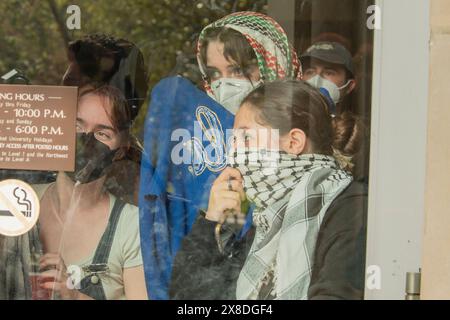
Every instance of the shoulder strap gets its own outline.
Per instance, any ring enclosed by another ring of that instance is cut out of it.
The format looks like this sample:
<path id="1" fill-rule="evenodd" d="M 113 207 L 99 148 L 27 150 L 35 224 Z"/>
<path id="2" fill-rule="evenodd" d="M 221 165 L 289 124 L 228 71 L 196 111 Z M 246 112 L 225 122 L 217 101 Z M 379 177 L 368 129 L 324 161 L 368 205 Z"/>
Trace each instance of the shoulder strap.
<path id="1" fill-rule="evenodd" d="M 114 203 L 113 209 L 112 209 L 107 227 L 101 239 L 97 248 L 93 259 L 92 264 L 96 265 L 97 264 L 107 264 L 118 223 L 121 213 L 125 205 L 123 201 L 116 199 Z"/>

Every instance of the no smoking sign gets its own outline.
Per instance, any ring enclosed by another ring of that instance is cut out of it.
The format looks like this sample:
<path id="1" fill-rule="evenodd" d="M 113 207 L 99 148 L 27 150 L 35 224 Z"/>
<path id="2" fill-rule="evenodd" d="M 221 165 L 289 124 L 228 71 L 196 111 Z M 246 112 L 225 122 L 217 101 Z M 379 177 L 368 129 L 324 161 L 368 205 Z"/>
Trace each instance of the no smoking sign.
<path id="1" fill-rule="evenodd" d="M 22 181 L 12 179 L 8 180 L 0 181 L 0 234 L 7 236 L 18 236 L 26 233 L 34 227 L 38 220 L 40 208 L 39 199 L 32 187 Z"/>

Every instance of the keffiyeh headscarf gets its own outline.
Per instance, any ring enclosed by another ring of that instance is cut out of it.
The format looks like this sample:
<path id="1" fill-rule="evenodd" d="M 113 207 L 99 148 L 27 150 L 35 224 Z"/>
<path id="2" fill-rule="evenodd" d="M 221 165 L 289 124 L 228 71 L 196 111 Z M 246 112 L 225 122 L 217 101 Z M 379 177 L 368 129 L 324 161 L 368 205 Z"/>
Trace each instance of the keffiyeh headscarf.
<path id="1" fill-rule="evenodd" d="M 226 27 L 237 31 L 242 34 L 246 38 L 256 54 L 259 70 L 264 81 L 272 81 L 285 78 L 292 79 L 301 79 L 301 65 L 296 53 L 290 44 L 287 35 L 280 25 L 273 19 L 263 14 L 254 12 L 238 12 L 229 15 L 209 25 L 202 30 L 199 38 L 197 52 L 197 58 L 201 73 L 206 80 L 207 74 L 200 56 L 200 48 L 205 36 L 205 31 L 211 28 L 215 28 Z M 211 90 L 209 83 L 205 80 L 205 88 L 209 94 Z"/>
<path id="2" fill-rule="evenodd" d="M 244 180 L 244 189 L 248 199 L 256 205 L 253 215 L 253 221 L 256 228 L 255 238 L 238 280 L 236 293 L 237 299 L 306 299 L 312 272 L 315 246 L 320 226 L 326 212 L 333 201 L 352 181 L 352 176 L 340 168 L 334 157 L 319 154 L 293 155 L 282 152 L 260 150 L 242 149 L 231 154 L 228 161 L 230 165 L 240 171 Z"/>

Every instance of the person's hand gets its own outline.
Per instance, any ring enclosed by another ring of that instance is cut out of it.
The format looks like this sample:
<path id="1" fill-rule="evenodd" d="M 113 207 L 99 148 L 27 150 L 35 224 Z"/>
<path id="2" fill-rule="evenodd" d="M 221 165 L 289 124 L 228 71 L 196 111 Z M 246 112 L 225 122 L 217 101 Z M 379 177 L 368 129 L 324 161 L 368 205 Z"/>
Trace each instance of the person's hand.
<path id="1" fill-rule="evenodd" d="M 239 170 L 228 167 L 223 171 L 215 181 L 211 189 L 208 208 L 206 215 L 206 219 L 222 223 L 226 220 L 228 214 L 232 213 L 237 214 L 241 214 L 241 202 L 245 200 L 245 193 L 243 189 L 243 180 Z"/>
<path id="2" fill-rule="evenodd" d="M 41 278 L 47 279 L 51 279 L 53 280 L 42 283 L 41 286 L 44 289 L 51 290 L 58 293 L 61 299 L 74 300 L 78 299 L 80 294 L 79 291 L 68 285 L 71 280 L 67 274 L 67 269 L 61 257 L 57 254 L 47 253 L 41 257 L 40 262 L 40 266 L 41 270 L 47 270 L 40 273 Z"/>

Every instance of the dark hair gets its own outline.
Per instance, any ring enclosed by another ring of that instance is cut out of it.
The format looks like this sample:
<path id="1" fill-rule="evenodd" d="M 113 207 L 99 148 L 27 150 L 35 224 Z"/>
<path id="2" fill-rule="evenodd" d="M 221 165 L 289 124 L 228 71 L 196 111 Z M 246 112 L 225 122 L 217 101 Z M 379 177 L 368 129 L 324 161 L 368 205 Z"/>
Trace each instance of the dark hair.
<path id="1" fill-rule="evenodd" d="M 335 134 L 334 139 L 334 148 L 340 151 L 343 156 L 352 156 L 352 162 L 353 166 L 351 170 L 355 180 L 365 180 L 366 182 L 369 174 L 369 156 L 370 136 L 368 126 L 362 118 L 354 113 L 347 111 L 345 111 L 337 117 L 333 119 L 333 126 Z"/>
<path id="2" fill-rule="evenodd" d="M 234 61 L 240 66 L 244 74 L 249 79 L 252 68 L 257 64 L 257 58 L 255 52 L 248 42 L 244 35 L 237 31 L 226 27 L 219 27 L 217 28 L 210 28 L 205 30 L 204 36 L 200 43 L 200 59 L 205 67 L 207 64 L 207 49 L 210 42 L 218 41 L 224 44 L 224 57 L 228 60 L 232 59 Z"/>
<path id="3" fill-rule="evenodd" d="M 248 104 L 258 112 L 257 119 L 263 124 L 279 130 L 281 135 L 287 134 L 291 130 L 295 128 L 302 129 L 311 143 L 311 152 L 328 155 L 333 155 L 337 152 L 346 157 L 352 157 L 360 150 L 364 134 L 363 124 L 357 116 L 347 113 L 338 116 L 334 118 L 330 115 L 325 97 L 315 88 L 304 81 L 294 80 L 277 80 L 258 87 L 245 98 L 241 105 Z"/>
<path id="4" fill-rule="evenodd" d="M 130 133 L 131 121 L 131 115 L 130 110 L 127 105 L 127 102 L 122 92 L 118 88 L 108 85 L 104 85 L 99 87 L 87 86 L 80 89 L 79 98 L 91 94 L 98 96 L 105 101 L 106 99 L 111 106 L 111 112 L 109 115 L 114 128 L 122 136 L 125 143 L 122 143 L 115 159 L 117 160 L 121 160 L 125 158 L 139 162 L 140 158 L 140 146 L 136 138 Z"/>
<path id="5" fill-rule="evenodd" d="M 113 194 L 117 197 L 129 203 L 137 205 L 138 203 L 140 168 L 140 163 L 142 152 L 142 147 L 136 137 L 130 131 L 131 117 L 130 110 L 127 106 L 127 102 L 121 90 L 113 86 L 105 85 L 98 87 L 88 86 L 80 88 L 79 97 L 91 94 L 98 96 L 102 99 L 108 100 L 111 105 L 112 109 L 109 115 L 114 128 L 119 132 L 122 137 L 122 142 L 114 158 L 111 166 L 107 169 L 104 189 Z"/>
<path id="6" fill-rule="evenodd" d="M 334 134 L 333 147 L 338 150 L 343 154 L 349 156 L 357 154 L 364 142 L 364 138 L 366 135 L 366 128 L 364 123 L 362 119 L 356 115 L 347 111 L 342 113 L 338 116 L 334 118 L 332 122 Z"/>
<path id="7" fill-rule="evenodd" d="M 118 68 L 120 60 L 124 55 L 123 49 L 119 47 L 118 40 L 103 34 L 93 34 L 85 36 L 83 39 L 76 40 L 70 43 L 68 49 L 68 58 L 70 62 L 75 62 L 78 66 L 82 75 L 88 79 L 90 83 L 100 82 L 103 83 L 108 82 L 114 73 Z M 73 80 L 69 78 L 68 80 Z"/>
<path id="8" fill-rule="evenodd" d="M 69 85 L 81 87 L 88 84 L 97 87 L 107 84 L 117 87 L 122 91 L 126 99 L 127 104 L 130 109 L 132 119 L 135 118 L 146 97 L 148 88 L 148 78 L 142 53 L 133 43 L 123 39 L 119 39 L 103 34 L 94 34 L 86 36 L 82 39 L 71 42 L 68 49 L 68 59 L 75 65 L 75 69 L 70 70 L 63 79 L 63 85 Z"/>

